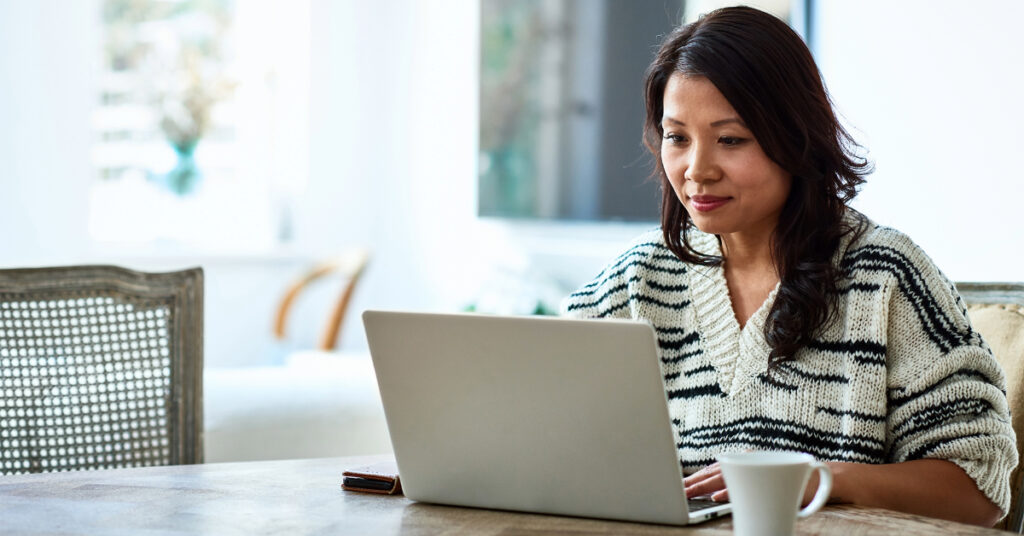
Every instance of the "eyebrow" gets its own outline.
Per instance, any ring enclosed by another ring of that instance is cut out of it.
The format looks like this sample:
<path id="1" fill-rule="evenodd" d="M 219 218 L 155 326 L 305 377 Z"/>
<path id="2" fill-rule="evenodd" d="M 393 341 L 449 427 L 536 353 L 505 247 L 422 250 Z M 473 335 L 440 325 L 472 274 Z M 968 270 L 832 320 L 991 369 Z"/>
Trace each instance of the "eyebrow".
<path id="1" fill-rule="evenodd" d="M 710 126 L 714 127 L 718 127 L 727 124 L 733 123 L 737 124 L 742 127 L 747 128 L 743 121 L 738 118 L 734 117 L 730 117 L 712 122 Z M 667 122 L 676 124 L 681 126 L 685 126 L 685 123 L 671 117 L 665 116 L 662 121 L 663 123 Z"/>

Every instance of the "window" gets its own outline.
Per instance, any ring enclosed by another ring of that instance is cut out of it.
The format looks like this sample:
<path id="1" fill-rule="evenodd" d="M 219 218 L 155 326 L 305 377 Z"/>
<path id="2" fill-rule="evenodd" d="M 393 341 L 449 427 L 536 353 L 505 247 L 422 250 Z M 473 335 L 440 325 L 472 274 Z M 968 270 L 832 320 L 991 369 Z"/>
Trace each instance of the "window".
<path id="1" fill-rule="evenodd" d="M 194 251 L 265 253 L 289 238 L 288 203 L 304 185 L 308 167 L 309 3 L 248 0 L 103 0 L 100 88 L 93 120 L 97 138 L 92 155 L 97 177 L 90 198 L 89 230 L 92 237 L 101 243 Z"/>
<path id="2" fill-rule="evenodd" d="M 643 74 L 662 36 L 682 21 L 694 21 L 699 14 L 734 3 L 721 0 L 483 0 L 481 7 L 481 44 L 479 189 L 478 202 L 480 216 L 543 220 L 630 221 L 656 221 L 660 207 L 660 184 L 651 178 L 650 156 L 641 144 L 644 107 L 642 100 Z M 803 0 L 764 0 L 748 3 L 783 18 L 799 30 L 804 22 L 793 17 L 802 13 Z"/>

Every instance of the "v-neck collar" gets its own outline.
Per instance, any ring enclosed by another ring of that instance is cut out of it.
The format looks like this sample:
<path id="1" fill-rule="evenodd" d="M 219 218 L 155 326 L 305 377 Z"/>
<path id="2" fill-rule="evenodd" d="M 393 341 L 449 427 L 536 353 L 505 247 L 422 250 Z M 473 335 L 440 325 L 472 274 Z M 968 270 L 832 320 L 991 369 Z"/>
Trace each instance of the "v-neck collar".
<path id="1" fill-rule="evenodd" d="M 726 395 L 731 396 L 740 391 L 767 367 L 767 358 L 770 348 L 763 336 L 764 325 L 779 288 L 778 284 L 742 328 L 735 316 L 723 267 L 719 266 L 694 266 L 690 284 L 694 309 L 702 336 L 702 349 L 717 371 L 719 386 Z M 722 255 L 717 236 L 694 230 L 690 244 L 699 252 L 710 255 Z"/>

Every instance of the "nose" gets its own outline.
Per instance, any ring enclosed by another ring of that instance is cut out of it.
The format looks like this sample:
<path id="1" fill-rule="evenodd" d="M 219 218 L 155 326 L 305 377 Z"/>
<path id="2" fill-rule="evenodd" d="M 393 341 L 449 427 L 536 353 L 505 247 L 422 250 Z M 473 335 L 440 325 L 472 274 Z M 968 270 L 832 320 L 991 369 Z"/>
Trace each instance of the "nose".
<path id="1" fill-rule="evenodd" d="M 684 175 L 684 179 L 698 183 L 708 181 L 718 180 L 721 176 L 721 171 L 714 158 L 713 149 L 706 144 L 698 143 L 694 143 L 691 147 L 688 155 L 687 167 Z"/>

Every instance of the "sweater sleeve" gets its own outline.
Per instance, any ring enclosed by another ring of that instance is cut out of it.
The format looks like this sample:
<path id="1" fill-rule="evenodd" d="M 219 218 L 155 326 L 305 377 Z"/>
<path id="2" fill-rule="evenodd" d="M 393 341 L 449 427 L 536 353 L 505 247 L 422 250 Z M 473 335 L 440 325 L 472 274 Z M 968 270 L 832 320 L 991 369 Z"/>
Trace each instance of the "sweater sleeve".
<path id="1" fill-rule="evenodd" d="M 887 439 L 891 461 L 898 462 L 920 459 L 944 459 L 957 464 L 974 480 L 980 490 L 1006 514 L 1010 504 L 1009 474 L 1017 463 L 1016 441 L 1009 417 L 1003 372 L 986 344 L 969 323 L 964 305 L 954 286 L 919 248 L 904 237 L 891 248 L 878 247 L 878 256 L 893 267 L 889 298 L 886 355 L 888 371 L 888 398 Z"/>

